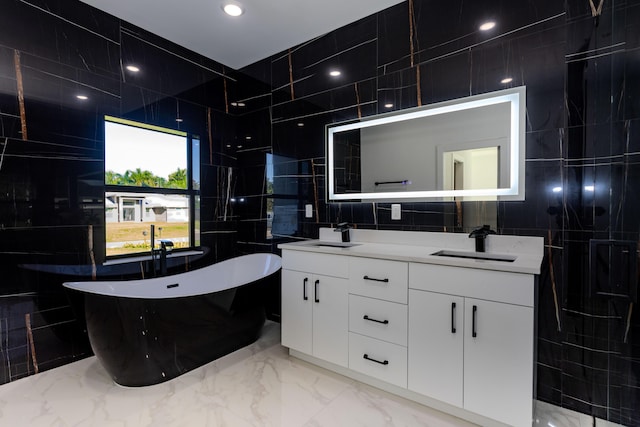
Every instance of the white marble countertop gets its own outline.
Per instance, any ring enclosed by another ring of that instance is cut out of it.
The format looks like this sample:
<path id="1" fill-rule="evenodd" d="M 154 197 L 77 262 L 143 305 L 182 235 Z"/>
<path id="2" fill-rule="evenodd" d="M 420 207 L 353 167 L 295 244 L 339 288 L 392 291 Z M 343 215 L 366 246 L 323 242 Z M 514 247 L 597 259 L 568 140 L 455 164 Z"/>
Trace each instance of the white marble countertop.
<path id="1" fill-rule="evenodd" d="M 392 260 L 443 265 L 529 274 L 539 274 L 544 252 L 544 239 L 540 237 L 489 235 L 486 240 L 486 253 L 475 253 L 475 242 L 467 234 L 453 233 L 413 232 L 368 230 L 351 230 L 351 247 L 318 246 L 319 243 L 330 243 L 340 242 L 341 235 L 323 227 L 320 231 L 320 239 L 278 244 L 280 249 Z M 470 255 L 506 256 L 515 257 L 513 262 L 432 255 L 441 250 L 461 251 Z"/>

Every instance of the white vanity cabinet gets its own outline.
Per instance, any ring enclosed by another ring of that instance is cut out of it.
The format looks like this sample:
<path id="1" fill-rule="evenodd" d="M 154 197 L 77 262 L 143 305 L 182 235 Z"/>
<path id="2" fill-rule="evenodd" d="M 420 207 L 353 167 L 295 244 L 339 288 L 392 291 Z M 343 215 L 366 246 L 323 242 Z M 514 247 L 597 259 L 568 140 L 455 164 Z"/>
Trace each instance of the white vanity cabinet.
<path id="1" fill-rule="evenodd" d="M 281 334 L 282 345 L 341 366 L 348 366 L 348 307 L 347 258 L 334 255 L 316 254 L 292 251 L 283 251 L 282 262 L 282 291 Z"/>
<path id="2" fill-rule="evenodd" d="M 534 275 L 424 264 L 410 264 L 409 284 L 408 389 L 513 426 L 530 426 L 532 420 L 534 336 Z"/>
<path id="3" fill-rule="evenodd" d="M 291 355 L 374 386 L 484 426 L 531 426 L 533 413 L 536 274 L 540 272 L 544 240 L 540 237 L 488 236 L 489 257 L 477 256 L 470 248 L 473 243 L 466 234 L 351 230 L 352 245 L 341 245 L 332 229 L 320 229 L 320 240 L 282 244 L 282 312 L 281 322 L 282 344 L 290 349 Z M 445 249 L 455 255 L 441 256 L 435 254 Z"/>

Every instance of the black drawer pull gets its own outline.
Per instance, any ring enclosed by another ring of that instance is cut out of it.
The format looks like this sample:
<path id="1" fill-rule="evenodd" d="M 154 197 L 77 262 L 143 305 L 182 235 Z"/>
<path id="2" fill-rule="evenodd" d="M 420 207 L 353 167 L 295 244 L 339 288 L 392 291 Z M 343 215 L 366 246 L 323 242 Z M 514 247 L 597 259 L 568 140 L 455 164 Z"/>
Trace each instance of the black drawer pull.
<path id="1" fill-rule="evenodd" d="M 179 284 L 177 283 L 173 284 L 171 284 L 166 286 L 167 289 L 175 288 L 179 286 Z"/>
<path id="2" fill-rule="evenodd" d="M 366 320 L 378 323 L 385 324 L 385 325 L 390 323 L 389 322 L 388 320 L 383 320 L 383 321 L 371 318 L 367 315 L 365 315 L 364 314 L 363 319 Z"/>
<path id="3" fill-rule="evenodd" d="M 318 296 L 318 287 L 320 280 L 316 280 L 314 284 L 314 297 L 315 303 L 319 303 L 320 302 Z"/>
<path id="4" fill-rule="evenodd" d="M 383 279 L 373 278 L 366 275 L 362 278 L 365 280 L 375 281 L 380 282 L 388 283 L 389 281 L 389 279 L 387 278 Z"/>
<path id="5" fill-rule="evenodd" d="M 308 300 L 307 291 L 307 286 L 308 278 L 305 277 L 303 281 L 303 300 Z"/>
<path id="6" fill-rule="evenodd" d="M 472 310 L 472 337 L 477 337 L 476 324 L 477 310 L 477 306 L 475 305 L 473 305 Z"/>
<path id="7" fill-rule="evenodd" d="M 388 365 L 389 363 L 389 361 L 387 360 L 381 361 L 371 358 L 366 354 L 364 354 L 363 357 L 364 359 L 383 365 Z"/>
<path id="8" fill-rule="evenodd" d="M 456 333 L 455 322 L 455 315 L 456 303 L 454 302 L 452 302 L 451 309 L 451 333 Z"/>

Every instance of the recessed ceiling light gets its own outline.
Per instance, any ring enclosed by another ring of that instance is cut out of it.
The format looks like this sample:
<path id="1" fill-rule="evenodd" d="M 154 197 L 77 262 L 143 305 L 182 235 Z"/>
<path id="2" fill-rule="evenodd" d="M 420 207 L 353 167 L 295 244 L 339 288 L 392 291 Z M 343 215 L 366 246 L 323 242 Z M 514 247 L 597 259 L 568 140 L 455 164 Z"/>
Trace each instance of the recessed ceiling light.
<path id="1" fill-rule="evenodd" d="M 501 80 L 502 85 L 503 84 L 507 84 L 512 82 L 513 80 L 513 78 L 509 77 L 507 77 Z"/>
<path id="2" fill-rule="evenodd" d="M 243 10 L 241 6 L 235 3 L 228 3 L 223 5 L 223 9 L 225 13 L 231 16 L 236 17 L 242 15 L 244 11 Z"/>
<path id="3" fill-rule="evenodd" d="M 231 148 L 231 145 L 229 144 L 226 145 L 227 148 Z"/>
<path id="4" fill-rule="evenodd" d="M 559 193 L 562 192 L 562 187 L 558 186 L 557 187 L 553 187 L 552 191 L 555 193 Z"/>
<path id="5" fill-rule="evenodd" d="M 495 27 L 496 25 L 497 24 L 493 21 L 489 21 L 480 25 L 479 28 L 482 31 L 487 31 Z"/>
<path id="6" fill-rule="evenodd" d="M 88 100 L 88 97 L 84 95 L 76 95 L 76 98 L 80 100 Z"/>
<path id="7" fill-rule="evenodd" d="M 341 72 L 337 70 L 332 70 L 329 72 L 330 76 L 335 77 L 340 76 L 341 74 Z"/>
<path id="8" fill-rule="evenodd" d="M 237 145 L 238 150 L 239 149 L 243 148 L 243 145 Z"/>
<path id="9" fill-rule="evenodd" d="M 140 68 L 134 65 L 129 65 L 125 67 L 129 71 L 136 73 L 140 71 Z"/>
<path id="10" fill-rule="evenodd" d="M 246 140 L 250 140 L 253 138 L 250 136 L 246 136 L 245 138 Z"/>
<path id="11" fill-rule="evenodd" d="M 181 118 L 176 118 L 175 121 L 179 123 L 183 122 L 183 119 Z"/>
<path id="12" fill-rule="evenodd" d="M 388 108 L 392 108 L 394 105 L 391 103 L 387 103 L 383 105 L 385 106 L 383 107 Z"/>
<path id="13" fill-rule="evenodd" d="M 302 122 L 300 122 L 296 124 L 298 125 L 296 126 L 300 127 L 304 127 L 304 123 Z"/>

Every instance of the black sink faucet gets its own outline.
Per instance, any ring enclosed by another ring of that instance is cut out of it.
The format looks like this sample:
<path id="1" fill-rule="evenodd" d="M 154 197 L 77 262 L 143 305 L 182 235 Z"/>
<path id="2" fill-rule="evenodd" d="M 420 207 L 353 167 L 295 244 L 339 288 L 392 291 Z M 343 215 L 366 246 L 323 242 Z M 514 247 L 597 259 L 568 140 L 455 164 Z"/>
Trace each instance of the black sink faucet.
<path id="1" fill-rule="evenodd" d="M 346 222 L 342 222 L 344 223 L 339 223 L 334 230 L 336 232 L 341 232 L 342 234 L 342 242 L 350 242 L 350 234 L 349 230 L 353 227 Z"/>
<path id="2" fill-rule="evenodd" d="M 469 234 L 469 238 L 475 238 L 475 248 L 476 252 L 485 252 L 485 242 L 487 235 L 492 234 L 496 234 L 495 230 L 491 230 L 489 225 L 484 225 L 475 229 Z"/>

